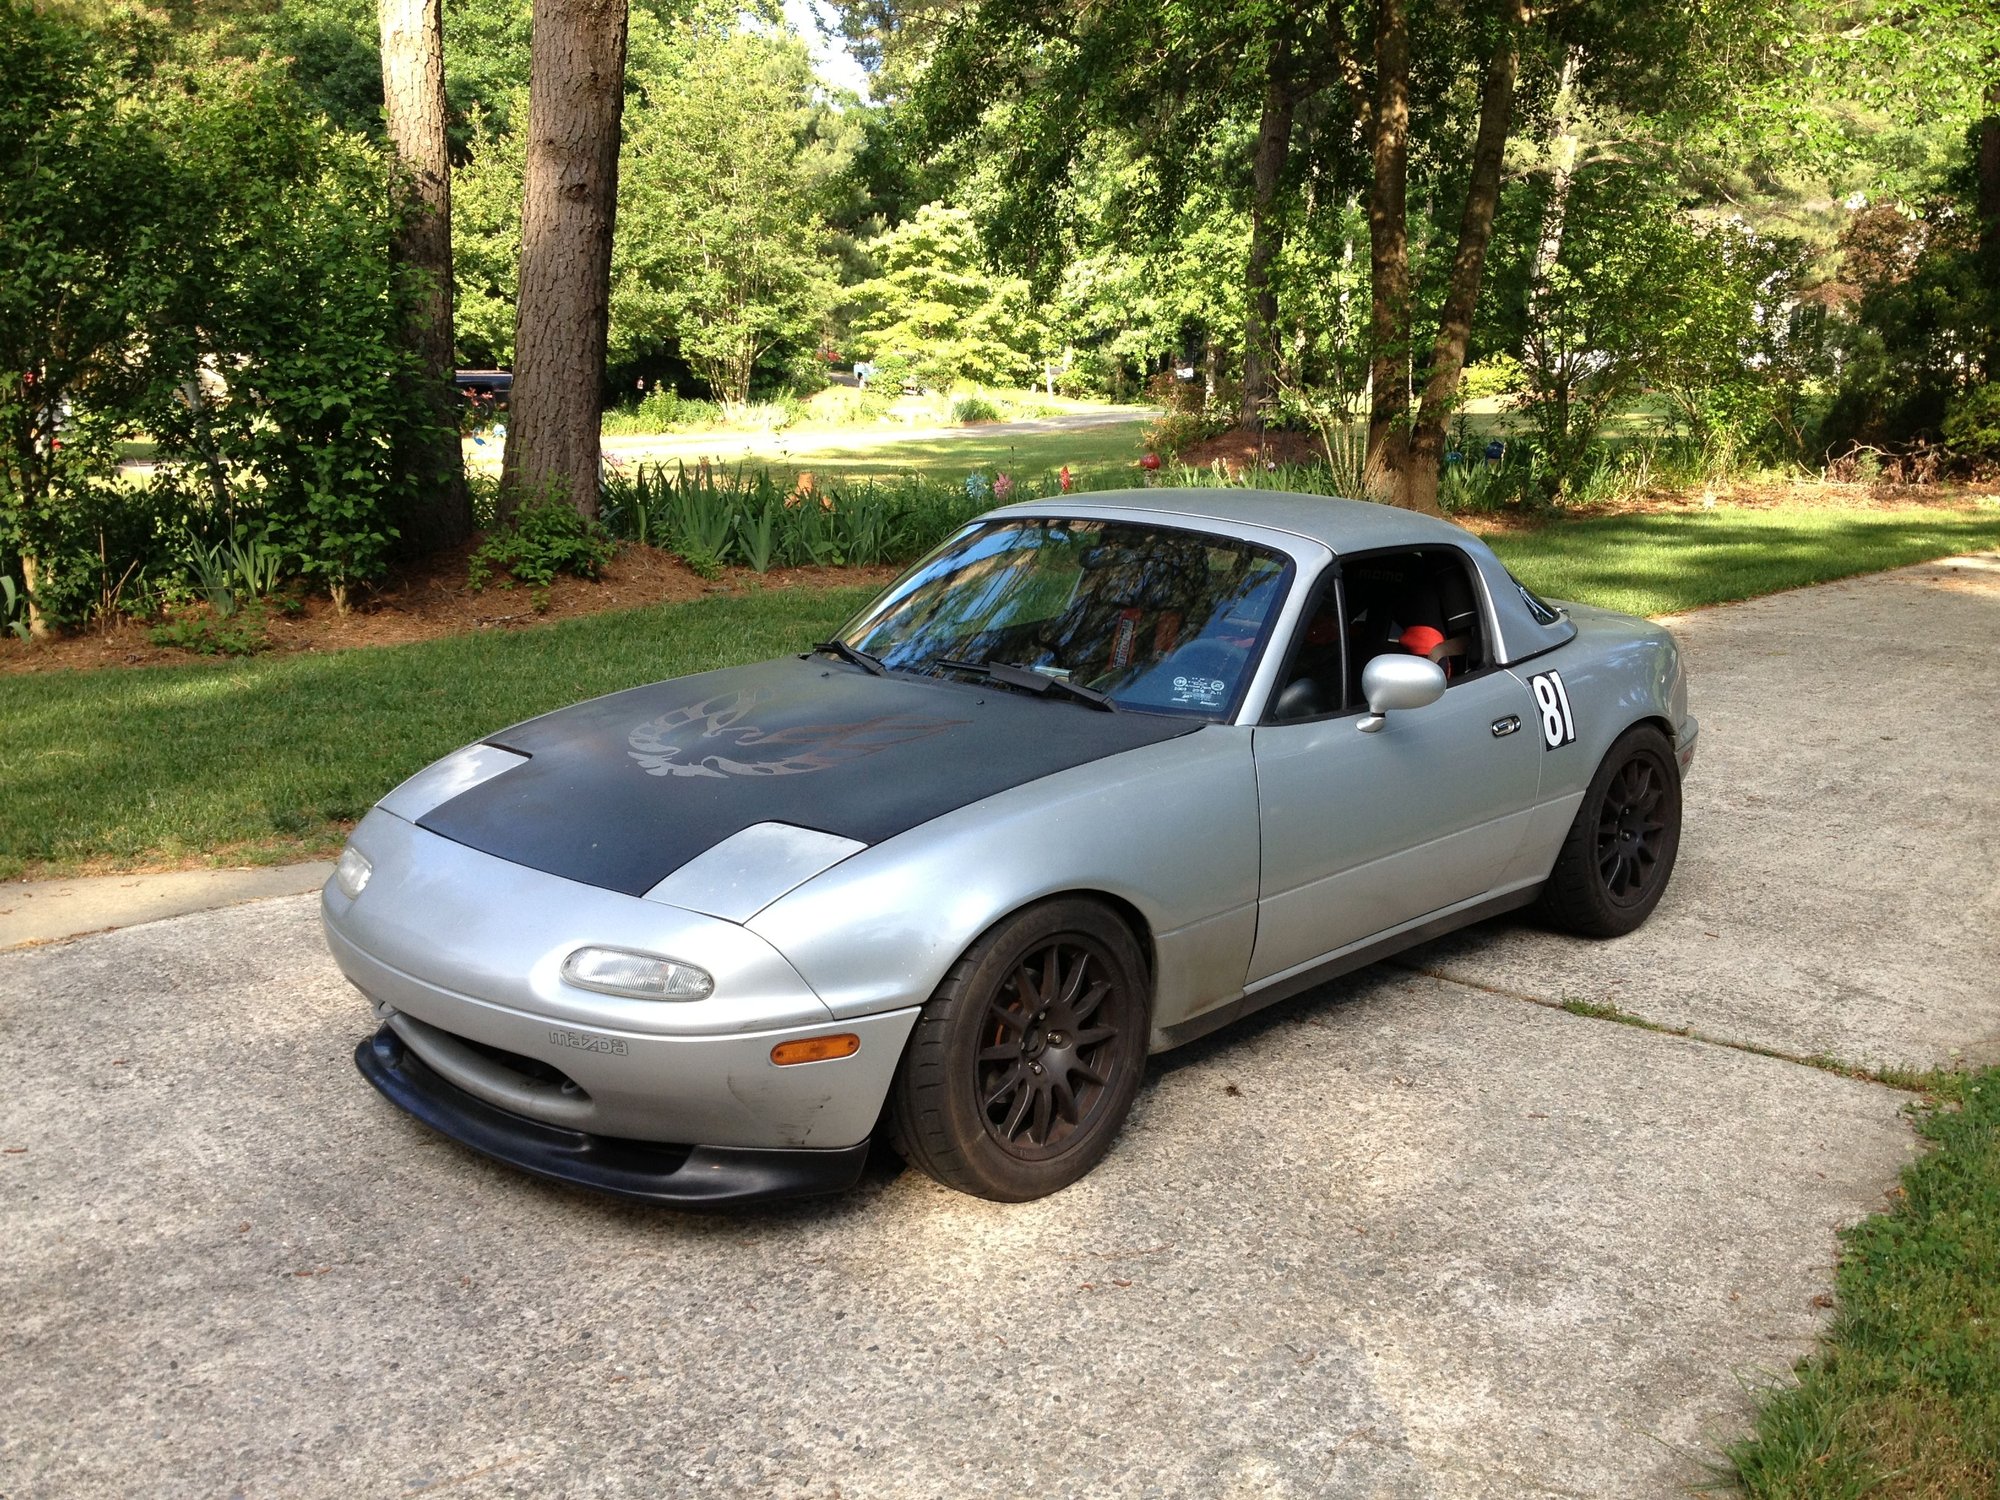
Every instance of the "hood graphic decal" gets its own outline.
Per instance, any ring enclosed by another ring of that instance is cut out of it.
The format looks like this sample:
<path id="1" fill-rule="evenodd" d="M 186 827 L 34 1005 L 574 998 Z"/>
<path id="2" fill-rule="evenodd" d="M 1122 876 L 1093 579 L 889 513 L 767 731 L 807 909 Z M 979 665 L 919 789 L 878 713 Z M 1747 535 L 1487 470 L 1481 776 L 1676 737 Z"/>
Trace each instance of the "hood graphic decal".
<path id="1" fill-rule="evenodd" d="M 852 760 L 967 725 L 970 721 L 901 714 L 885 714 L 858 720 L 763 729 L 749 719 L 771 693 L 765 688 L 749 688 L 678 708 L 641 723 L 628 734 L 628 753 L 647 774 L 658 776 L 785 776 L 825 770 Z"/>
<path id="2" fill-rule="evenodd" d="M 488 741 L 527 759 L 426 811 L 417 821 L 426 830 L 496 857 L 593 886 L 642 897 L 668 876 L 749 827 L 774 822 L 871 845 L 1023 783 L 1199 730 L 1197 719 L 1141 713 L 1101 714 L 1084 706 L 928 679 L 870 676 L 844 666 L 783 657 L 773 661 L 664 681 L 575 705 L 510 728 Z"/>

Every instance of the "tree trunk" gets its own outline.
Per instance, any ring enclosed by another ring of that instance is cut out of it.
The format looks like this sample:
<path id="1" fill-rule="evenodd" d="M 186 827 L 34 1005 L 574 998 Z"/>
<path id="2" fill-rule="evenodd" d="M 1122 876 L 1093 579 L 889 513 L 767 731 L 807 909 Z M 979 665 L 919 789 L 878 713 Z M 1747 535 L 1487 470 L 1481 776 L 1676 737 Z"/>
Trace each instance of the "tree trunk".
<path id="1" fill-rule="evenodd" d="M 1409 38 L 1403 0 L 1380 0 L 1376 43 L 1377 81 L 1371 132 L 1372 178 L 1369 206 L 1373 292 L 1371 328 L 1370 417 L 1367 468 L 1371 491 L 1396 504 L 1434 514 L 1440 512 L 1437 497 L 1446 421 L 1462 370 L 1486 250 L 1497 205 L 1503 152 L 1510 124 L 1519 57 L 1519 33 L 1526 20 L 1524 0 L 1506 0 L 1504 32 L 1489 63 L 1459 238 L 1425 385 L 1413 419 L 1408 372 L 1413 310 L 1409 266 L 1407 198 Z"/>
<path id="2" fill-rule="evenodd" d="M 1519 63 L 1520 35 L 1526 20 L 1525 0 L 1508 0 L 1503 11 L 1504 28 L 1488 67 L 1482 93 L 1482 107 L 1456 252 L 1431 357 L 1431 365 L 1405 455 L 1395 500 L 1399 505 L 1433 514 L 1441 513 L 1437 497 L 1446 426 L 1463 369 L 1483 267 L 1498 202 L 1504 150 L 1510 126 Z"/>
<path id="3" fill-rule="evenodd" d="M 1984 372 L 1987 381 L 2000 381 L 2000 76 L 1986 86 L 1986 112 L 1979 124 L 1976 157 L 1977 205 L 1980 221 L 1980 259 L 1983 281 L 1989 297 L 1989 333 Z M 2000 74 L 2000 57 L 1991 60 L 1996 72 Z"/>
<path id="4" fill-rule="evenodd" d="M 1559 258 L 1566 228 L 1567 201 L 1574 178 L 1580 145 L 1575 122 L 1575 77 L 1584 55 L 1581 46 L 1572 46 L 1566 53 L 1554 110 L 1556 135 L 1551 152 L 1549 198 L 1543 213 L 1542 231 L 1532 265 L 1529 294 L 1529 322 L 1534 324 L 1547 295 L 1548 281 Z"/>
<path id="5" fill-rule="evenodd" d="M 419 367 L 408 379 L 429 412 L 431 429 L 412 436 L 403 460 L 422 483 L 421 499 L 403 530 L 406 544 L 419 555 L 455 545 L 471 534 L 472 514 L 458 431 L 458 399 L 454 383 L 453 275 L 450 234 L 450 186 L 444 82 L 442 0 L 377 0 L 387 132 L 398 159 L 397 204 L 401 217 L 391 248 L 410 300 L 403 338 Z"/>
<path id="6" fill-rule="evenodd" d="M 26 617 L 31 639 L 47 640 L 53 632 L 37 600 L 37 591 L 40 575 L 38 559 L 31 553 L 24 551 L 20 554 L 25 600 Z"/>
<path id="7" fill-rule="evenodd" d="M 599 497 L 601 388 L 606 350 L 612 237 L 615 215 L 627 21 L 626 0 L 538 0 L 532 24 L 529 122 L 514 369 L 503 471 L 502 502 L 509 510 L 536 493 L 559 492 L 585 516 L 596 516 Z"/>
<path id="8" fill-rule="evenodd" d="M 1376 90 L 1370 121 L 1372 176 L 1368 208 L 1371 242 L 1370 408 L 1366 468 L 1372 490 L 1384 477 L 1400 473 L 1408 439 L 1408 382 L 1406 373 L 1412 318 L 1408 254 L 1407 187 L 1409 112 L 1409 39 L 1404 0 L 1379 0 L 1375 46 Z"/>
<path id="9" fill-rule="evenodd" d="M 1278 210 L 1279 187 L 1287 159 L 1297 100 L 1292 72 L 1292 49 L 1288 40 L 1281 39 L 1273 46 L 1253 163 L 1253 191 L 1250 243 L 1245 275 L 1246 307 L 1244 370 L 1239 416 L 1240 424 L 1253 430 L 1261 429 L 1272 397 L 1278 335 L 1276 294 L 1271 284 L 1271 272 L 1284 243 L 1284 226 Z"/>

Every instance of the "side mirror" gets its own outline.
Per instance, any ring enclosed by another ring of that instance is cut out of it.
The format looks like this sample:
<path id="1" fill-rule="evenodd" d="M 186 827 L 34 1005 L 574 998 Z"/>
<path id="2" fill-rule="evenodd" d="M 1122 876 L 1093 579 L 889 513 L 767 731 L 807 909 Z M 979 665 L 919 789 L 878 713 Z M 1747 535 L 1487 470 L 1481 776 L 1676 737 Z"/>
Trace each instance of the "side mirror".
<path id="1" fill-rule="evenodd" d="M 1367 663 L 1362 672 L 1362 687 L 1370 712 L 1358 721 L 1357 728 L 1364 733 L 1378 732 L 1384 726 L 1386 711 L 1415 709 L 1434 703 L 1444 694 L 1447 683 L 1443 668 L 1426 658 L 1393 653 L 1376 656 Z"/>

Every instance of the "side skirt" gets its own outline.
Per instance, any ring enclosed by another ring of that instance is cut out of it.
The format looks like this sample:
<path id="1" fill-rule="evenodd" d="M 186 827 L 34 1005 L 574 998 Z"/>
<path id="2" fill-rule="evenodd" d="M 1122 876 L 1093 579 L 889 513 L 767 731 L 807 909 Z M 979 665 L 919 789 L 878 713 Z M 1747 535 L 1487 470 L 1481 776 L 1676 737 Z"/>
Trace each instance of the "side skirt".
<path id="1" fill-rule="evenodd" d="M 1157 1053 L 1184 1045 L 1258 1011 L 1405 950 L 1468 925 L 1530 905 L 1540 896 L 1542 885 L 1540 881 L 1520 889 L 1488 897 L 1467 906 L 1440 913 L 1415 925 L 1354 947 L 1305 968 L 1273 978 L 1234 999 L 1174 1025 L 1153 1031 L 1151 1051 Z"/>

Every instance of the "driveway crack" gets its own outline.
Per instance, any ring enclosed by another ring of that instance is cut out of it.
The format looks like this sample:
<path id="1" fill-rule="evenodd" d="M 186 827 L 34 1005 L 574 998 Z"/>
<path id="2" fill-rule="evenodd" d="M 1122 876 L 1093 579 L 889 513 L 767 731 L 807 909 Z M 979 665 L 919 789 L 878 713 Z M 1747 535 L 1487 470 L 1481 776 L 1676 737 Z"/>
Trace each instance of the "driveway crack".
<path id="1" fill-rule="evenodd" d="M 1872 1068 L 1823 1053 L 1800 1054 L 1757 1044 L 1710 1035 L 1687 1026 L 1668 1026 L 1613 1005 L 1577 1000 L 1558 1000 L 1504 987 L 1474 981 L 1412 963 L 1391 961 L 1394 967 L 1444 983 L 1593 1020 L 1607 1021 L 1640 1030 L 1780 1061 L 1907 1093 L 1927 1094 L 1932 1091 L 1932 1073 L 1893 1068 Z"/>

